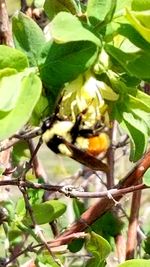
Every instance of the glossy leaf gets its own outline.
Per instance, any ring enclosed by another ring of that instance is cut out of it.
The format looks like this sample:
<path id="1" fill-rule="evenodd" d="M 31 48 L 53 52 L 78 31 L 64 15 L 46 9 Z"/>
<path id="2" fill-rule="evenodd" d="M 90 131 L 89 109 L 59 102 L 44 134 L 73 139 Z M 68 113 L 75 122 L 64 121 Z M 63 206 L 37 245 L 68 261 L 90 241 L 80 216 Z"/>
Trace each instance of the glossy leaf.
<path id="1" fill-rule="evenodd" d="M 140 11 L 143 10 L 150 10 L 150 1 L 148 0 L 141 0 L 143 1 L 139 0 L 132 0 L 132 10 Z"/>
<path id="2" fill-rule="evenodd" d="M 56 260 L 48 253 L 45 251 L 41 251 L 43 252 L 37 253 L 36 257 L 37 255 L 35 262 L 36 266 L 41 267 L 60 267 L 60 264 L 57 264 Z"/>
<path id="3" fill-rule="evenodd" d="M 11 75 L 13 75 L 17 73 L 17 70 L 13 68 L 3 68 L 5 69 L 0 69 L 0 79 L 6 76 L 7 77 Z"/>
<path id="4" fill-rule="evenodd" d="M 89 41 L 97 45 L 97 46 L 101 46 L 101 42 L 100 41 L 91 31 L 85 28 L 78 18 L 69 13 L 65 12 L 60 12 L 60 13 L 56 15 L 56 16 L 52 22 L 52 36 L 57 43 L 64 43 L 78 41 Z M 63 28 L 62 26 L 63 24 Z"/>
<path id="5" fill-rule="evenodd" d="M 44 4 L 44 8 L 45 12 L 50 20 L 52 20 L 57 14 L 58 13 L 62 11 L 68 12 L 73 14 L 74 15 L 78 13 L 78 8 L 75 1 L 73 0 L 46 0 Z"/>
<path id="6" fill-rule="evenodd" d="M 123 263 L 118 265 L 118 267 L 149 267 L 150 265 L 150 260 L 140 259 L 134 259 L 132 260 L 128 260 Z"/>
<path id="7" fill-rule="evenodd" d="M 42 8 L 44 4 L 45 0 L 34 0 L 34 6 L 37 8 Z"/>
<path id="8" fill-rule="evenodd" d="M 133 14 L 138 20 L 141 24 L 142 25 L 149 29 L 150 29 L 150 10 L 145 10 L 147 11 L 133 12 L 132 11 Z"/>
<path id="9" fill-rule="evenodd" d="M 83 246 L 84 242 L 84 239 L 78 238 L 80 239 L 74 239 L 68 246 L 69 251 L 73 253 L 75 253 L 81 250 Z"/>
<path id="10" fill-rule="evenodd" d="M 89 20 L 92 25 L 97 26 L 97 25 L 102 23 L 105 20 L 107 20 L 108 23 L 110 21 L 115 10 L 116 4 L 117 1 L 105 0 L 90 0 L 88 1 L 87 10 L 87 15 Z"/>
<path id="11" fill-rule="evenodd" d="M 149 95 L 145 93 L 140 90 L 137 90 L 136 98 L 140 100 L 140 102 L 145 106 L 141 109 L 145 109 L 143 110 L 150 112 L 150 95 Z"/>
<path id="12" fill-rule="evenodd" d="M 107 212 L 97 220 L 93 223 L 91 227 L 93 231 L 100 235 L 103 235 L 103 237 L 110 237 L 108 236 L 114 237 L 120 234 L 124 226 L 124 224 L 122 220 L 116 216 L 116 214 L 110 211 L 108 212 Z"/>
<path id="13" fill-rule="evenodd" d="M 64 213 L 66 209 L 66 205 L 63 203 L 57 200 L 51 200 L 43 203 L 32 205 L 32 207 L 33 215 L 37 224 L 39 225 L 48 223 L 54 220 L 59 217 Z M 23 221 L 26 225 L 31 225 L 32 223 L 30 216 L 29 215 L 25 217 Z"/>
<path id="14" fill-rule="evenodd" d="M 83 202 L 78 199 L 74 198 L 73 201 L 73 208 L 75 215 L 76 219 L 79 219 L 81 215 L 85 210 L 85 206 L 84 202 Z"/>
<path id="15" fill-rule="evenodd" d="M 150 255 L 150 236 L 148 232 L 148 236 L 147 234 L 145 241 L 144 239 L 144 246 L 143 247 L 146 254 Z M 148 186 L 150 185 L 150 177 L 150 173 L 148 175 L 149 177 L 146 178 L 149 178 L 145 180 L 147 180 L 145 184 Z M 147 224 L 148 231 L 149 229 L 149 217 L 146 224 Z M 150 170 L 149 168 L 147 171 L 150 172 Z M 147 183 L 148 181 L 148 185 Z"/>
<path id="16" fill-rule="evenodd" d="M 39 63 L 39 67 L 41 78 L 44 83 L 47 87 L 56 86 L 60 86 L 66 82 L 75 79 L 79 74 L 83 72 L 91 66 L 95 61 L 97 57 L 97 47 L 91 42 L 71 42 L 64 44 L 48 43 L 43 50 L 41 54 L 41 57 Z"/>
<path id="17" fill-rule="evenodd" d="M 40 79 L 34 73 L 30 73 L 30 74 L 23 78 L 21 85 L 20 92 L 19 96 L 16 102 L 15 108 L 10 111 L 5 117 L 3 113 L 0 113 L 0 130 L 1 128 L 0 135 L 0 140 L 2 140 L 9 137 L 13 134 L 18 130 L 22 128 L 24 124 L 28 121 L 35 106 L 40 96 L 42 87 Z"/>
<path id="18" fill-rule="evenodd" d="M 30 158 L 30 154 L 28 145 L 26 141 L 22 140 L 21 141 L 14 145 L 13 148 L 12 154 L 13 162 L 15 162 L 16 165 L 20 163 L 21 161 L 25 160 L 29 160 Z"/>
<path id="19" fill-rule="evenodd" d="M 101 261 L 97 258 L 93 257 L 89 259 L 86 264 L 85 267 L 105 267 L 106 265 L 107 264 L 103 261 Z"/>
<path id="20" fill-rule="evenodd" d="M 131 8 L 131 3 L 132 5 L 133 0 L 117 0 L 116 14 L 117 13 L 119 12 L 120 15 L 120 11 L 123 11 L 126 6 L 129 8 Z"/>
<path id="21" fill-rule="evenodd" d="M 124 23 L 125 24 L 121 24 L 117 31 L 120 34 L 129 39 L 131 43 L 132 43 L 136 46 L 144 50 L 144 51 L 149 53 L 150 49 L 150 44 L 140 35 L 141 34 L 137 32 L 130 24 Z"/>
<path id="22" fill-rule="evenodd" d="M 150 70 L 149 72 L 150 66 L 150 53 L 146 53 L 145 51 L 141 51 L 134 53 L 126 53 L 119 49 L 111 45 L 106 45 L 105 48 L 108 54 L 114 58 L 130 76 L 134 76 L 140 79 L 150 79 Z"/>
<path id="23" fill-rule="evenodd" d="M 36 66 L 39 52 L 44 44 L 45 42 L 45 38 L 43 33 L 39 26 L 35 23 L 33 19 L 30 18 L 21 12 L 19 13 L 13 17 L 12 22 L 13 37 L 14 39 L 15 47 L 20 50 L 24 52 L 27 56 L 29 60 L 31 66 Z"/>
<path id="24" fill-rule="evenodd" d="M 0 111 L 7 112 L 15 108 L 16 102 L 20 94 L 20 90 L 23 77 L 25 75 L 24 72 L 21 72 L 16 74 L 8 76 L 4 76 L 4 77 L 0 79 Z"/>
<path id="25" fill-rule="evenodd" d="M 148 186 L 150 186 L 150 168 L 148 168 L 146 172 L 144 174 L 143 179 L 143 183 Z"/>
<path id="26" fill-rule="evenodd" d="M 28 61 L 26 55 L 24 54 L 20 51 L 14 48 L 10 48 L 10 47 L 4 45 L 0 45 L 0 69 L 8 68 L 12 68 L 18 71 L 21 71 L 27 67 L 28 67 Z"/>
<path id="27" fill-rule="evenodd" d="M 108 242 L 102 237 L 94 232 L 91 232 L 90 234 L 90 238 L 91 239 L 87 240 L 86 244 L 86 248 L 94 257 L 99 259 L 99 261 L 104 261 L 111 251 L 111 248 Z"/>
<path id="28" fill-rule="evenodd" d="M 141 35 L 146 41 L 150 43 L 150 23 L 149 24 L 150 18 L 150 11 L 146 16 L 147 12 L 144 16 L 144 12 L 143 10 L 143 14 L 138 14 L 138 17 L 136 14 L 138 13 L 134 12 L 130 12 L 127 8 L 126 10 L 126 17 L 131 24 Z M 142 19 L 142 24 L 141 22 Z M 144 26 L 143 24 L 144 21 Z M 147 27 L 148 25 L 149 27 Z"/>
<path id="29" fill-rule="evenodd" d="M 148 138 L 148 130 L 146 125 L 145 122 L 138 118 L 134 117 L 132 113 L 130 112 L 124 112 L 123 115 L 123 121 L 121 122 L 121 126 L 126 130 L 130 138 L 131 142 L 131 149 L 130 160 L 135 162 L 135 161 L 139 160 L 145 151 L 147 146 Z"/>

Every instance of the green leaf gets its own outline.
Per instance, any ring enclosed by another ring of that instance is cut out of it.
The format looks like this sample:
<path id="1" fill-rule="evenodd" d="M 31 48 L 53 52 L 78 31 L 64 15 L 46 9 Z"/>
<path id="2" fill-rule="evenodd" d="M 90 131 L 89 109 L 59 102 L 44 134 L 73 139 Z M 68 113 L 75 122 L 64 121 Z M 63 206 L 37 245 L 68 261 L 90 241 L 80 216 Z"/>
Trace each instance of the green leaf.
<path id="1" fill-rule="evenodd" d="M 144 249 L 145 253 L 150 255 L 150 238 L 149 231 L 148 233 L 145 240 L 144 241 Z M 147 221 L 148 227 L 149 230 L 149 221 Z M 147 181 L 148 181 L 148 184 L 150 184 L 148 180 L 150 180 L 149 177 Z M 146 182 L 145 184 L 147 185 Z"/>
<path id="2" fill-rule="evenodd" d="M 149 95 L 145 93 L 140 90 L 137 90 L 136 98 L 140 100 L 140 101 L 143 105 L 145 107 L 141 108 L 144 109 L 146 111 L 150 112 L 150 95 Z"/>
<path id="3" fill-rule="evenodd" d="M 150 10 L 150 1 L 148 0 L 141 0 L 143 1 L 139 0 L 132 0 L 132 4 L 131 7 L 132 5 L 132 10 L 140 11 L 143 10 Z"/>
<path id="4" fill-rule="evenodd" d="M 18 199 L 16 206 L 15 212 L 18 218 L 20 218 L 20 220 L 22 220 L 26 213 L 25 205 L 24 198 L 22 197 Z"/>
<path id="5" fill-rule="evenodd" d="M 13 146 L 12 156 L 13 162 L 13 163 L 17 164 L 16 165 L 20 163 L 20 161 L 27 160 L 29 160 L 30 156 L 29 148 L 27 142 L 23 140 L 20 141 Z"/>
<path id="6" fill-rule="evenodd" d="M 145 27 L 150 29 L 150 10 L 145 10 L 147 11 L 136 12 L 132 12 L 134 16 L 138 19 L 141 24 L 141 25 L 145 26 Z"/>
<path id="7" fill-rule="evenodd" d="M 9 241 L 11 245 L 11 246 L 15 246 L 21 244 L 19 243 L 23 242 L 22 232 L 16 228 L 17 229 L 11 229 L 8 234 Z"/>
<path id="8" fill-rule="evenodd" d="M 107 238 L 111 236 L 111 237 L 115 237 L 116 235 L 120 234 L 122 229 L 123 229 L 124 224 L 118 216 L 116 216 L 116 214 L 111 211 L 106 213 L 93 223 L 91 227 L 93 231 L 100 235 L 103 235 L 103 237 L 107 237 Z"/>
<path id="9" fill-rule="evenodd" d="M 90 235 L 90 239 L 87 240 L 86 244 L 86 248 L 88 251 L 88 252 L 92 253 L 92 254 L 94 257 L 100 259 L 98 260 L 103 262 L 109 254 L 111 252 L 111 248 L 108 242 L 102 237 L 94 232 L 91 232 Z"/>
<path id="10" fill-rule="evenodd" d="M 89 30 L 84 27 L 77 17 L 76 17 L 69 13 L 65 12 L 60 12 L 60 13 L 56 15 L 56 16 L 52 22 L 52 36 L 57 43 L 64 43 L 78 41 L 89 41 L 97 45 L 97 46 L 101 46 L 101 43 L 99 39 Z M 63 28 L 62 26 L 63 24 Z"/>
<path id="11" fill-rule="evenodd" d="M 75 1 L 73 0 L 46 0 L 44 4 L 44 8 L 45 12 L 51 21 L 59 12 L 63 11 L 71 13 L 74 15 L 78 13 L 78 8 Z"/>
<path id="12" fill-rule="evenodd" d="M 93 257 L 89 259 L 86 264 L 85 267 L 105 267 L 106 265 L 106 264 L 103 260 L 103 262 L 101 261 L 97 258 L 96 258 Z"/>
<path id="13" fill-rule="evenodd" d="M 9 137 L 13 134 L 18 130 L 22 128 L 29 119 L 34 108 L 40 96 L 42 87 L 40 79 L 38 78 L 36 74 L 32 73 L 31 73 L 22 79 L 19 96 L 16 102 L 15 108 L 10 111 L 5 117 L 3 113 L 0 113 L 0 130 L 1 128 L 0 135 L 0 140 L 2 140 Z"/>
<path id="14" fill-rule="evenodd" d="M 45 44 L 45 38 L 43 33 L 39 26 L 30 18 L 21 12 L 19 13 L 13 17 L 12 22 L 13 37 L 14 39 L 15 47 L 24 52 L 27 56 L 29 60 L 31 66 L 36 66 L 39 52 L 44 44 Z"/>
<path id="15" fill-rule="evenodd" d="M 50 254 L 45 251 L 43 251 L 41 252 L 36 255 L 36 259 L 35 262 L 36 266 L 41 267 L 60 267 L 60 264 L 57 264 L 55 260 Z M 63 258 L 61 258 L 61 262 L 63 262 Z"/>
<path id="16" fill-rule="evenodd" d="M 33 111 L 32 116 L 30 120 L 30 123 L 35 126 L 38 126 L 40 124 L 41 120 L 42 119 L 43 119 L 49 116 L 49 114 L 51 114 L 49 105 L 48 98 L 42 95 L 41 95 Z"/>
<path id="17" fill-rule="evenodd" d="M 83 246 L 84 242 L 84 239 L 78 238 L 80 239 L 74 239 L 68 246 L 69 251 L 73 253 L 75 253 L 79 251 L 80 251 Z"/>
<path id="18" fill-rule="evenodd" d="M 146 53 L 145 51 L 141 51 L 134 53 L 126 53 L 115 47 L 111 45 L 106 45 L 105 48 L 107 53 L 115 59 L 127 72 L 130 76 L 134 76 L 140 79 L 150 79 L 150 53 Z"/>
<path id="19" fill-rule="evenodd" d="M 101 24 L 105 19 L 108 23 L 110 21 L 114 12 L 116 7 L 116 2 L 118 1 L 104 0 L 90 0 L 88 1 L 87 10 L 87 15 L 89 20 L 92 25 L 97 26 L 99 24 Z"/>
<path id="20" fill-rule="evenodd" d="M 14 48 L 10 48 L 10 47 L 4 45 L 0 45 L 0 69 L 9 68 L 10 68 L 14 69 L 18 71 L 21 71 L 27 67 L 28 67 L 28 61 L 26 55 L 21 52 L 18 50 Z"/>
<path id="21" fill-rule="evenodd" d="M 150 21 L 149 23 L 150 19 L 150 12 L 144 11 L 140 14 L 136 12 L 130 12 L 127 8 L 126 11 L 126 15 L 125 15 L 128 20 L 131 24 L 141 35 L 146 41 L 150 43 Z M 144 22 L 144 26 L 143 24 Z"/>
<path id="22" fill-rule="evenodd" d="M 20 89 L 23 77 L 25 76 L 25 73 L 23 72 L 21 72 L 16 74 L 8 76 L 4 76 L 4 77 L 0 79 L 0 111 L 7 112 L 15 108 L 17 99 L 18 99 L 20 93 Z"/>
<path id="23" fill-rule="evenodd" d="M 37 8 L 43 8 L 45 0 L 34 0 L 34 6 Z M 28 3 L 28 2 L 27 1 L 27 3 Z"/>
<path id="24" fill-rule="evenodd" d="M 16 69 L 10 68 L 3 68 L 5 69 L 0 69 L 0 79 L 6 76 L 6 77 L 17 73 Z"/>
<path id="25" fill-rule="evenodd" d="M 149 267 L 150 265 L 150 260 L 138 259 L 134 259 L 132 260 L 128 260 L 123 263 L 118 265 L 118 267 Z"/>
<path id="26" fill-rule="evenodd" d="M 54 86 L 60 86 L 66 82 L 74 79 L 80 74 L 90 67 L 95 61 L 97 57 L 97 47 L 91 42 L 72 42 L 64 44 L 48 43 L 43 50 L 41 54 L 41 58 L 39 61 L 39 68 L 42 81 L 43 81 L 45 86 L 49 88 L 49 87 Z"/>
<path id="27" fill-rule="evenodd" d="M 125 24 L 121 24 L 117 31 L 120 34 L 129 39 L 131 43 L 132 43 L 136 46 L 144 50 L 144 51 L 149 53 L 150 51 L 150 45 L 136 30 L 129 24 L 123 23 Z"/>
<path id="28" fill-rule="evenodd" d="M 131 8 L 131 5 L 133 0 L 118 0 L 117 2 L 116 13 L 119 13 L 119 17 L 120 15 L 120 11 L 122 11 L 123 12 L 126 5 L 128 8 Z"/>
<path id="29" fill-rule="evenodd" d="M 146 186 L 150 186 L 150 168 L 148 168 L 146 172 L 144 174 L 143 178 L 143 182 Z"/>
<path id="30" fill-rule="evenodd" d="M 131 147 L 130 160 L 134 162 L 135 162 L 141 158 L 146 149 L 148 140 L 148 130 L 146 125 L 144 121 L 143 121 L 138 118 L 134 117 L 132 113 L 130 112 L 123 112 L 123 121 L 121 122 L 121 126 L 126 130 L 130 138 L 131 142 Z"/>
<path id="31" fill-rule="evenodd" d="M 144 121 L 147 126 L 148 129 L 150 129 L 150 96 L 139 90 L 137 90 L 137 92 L 136 97 L 130 95 L 129 97 L 129 101 L 128 106 L 133 114 L 141 120 Z"/>
<path id="32" fill-rule="evenodd" d="M 66 210 L 66 205 L 63 203 L 57 200 L 51 200 L 43 203 L 32 205 L 33 217 L 34 215 L 35 220 L 38 225 L 45 224 L 51 222 L 62 215 Z M 29 215 L 28 215 L 23 219 L 23 223 L 27 225 L 32 225 L 32 223 L 31 219 Z"/>
<path id="33" fill-rule="evenodd" d="M 75 215 L 76 219 L 79 219 L 81 215 L 85 210 L 85 206 L 84 202 L 78 199 L 74 198 L 73 201 L 73 208 Z"/>

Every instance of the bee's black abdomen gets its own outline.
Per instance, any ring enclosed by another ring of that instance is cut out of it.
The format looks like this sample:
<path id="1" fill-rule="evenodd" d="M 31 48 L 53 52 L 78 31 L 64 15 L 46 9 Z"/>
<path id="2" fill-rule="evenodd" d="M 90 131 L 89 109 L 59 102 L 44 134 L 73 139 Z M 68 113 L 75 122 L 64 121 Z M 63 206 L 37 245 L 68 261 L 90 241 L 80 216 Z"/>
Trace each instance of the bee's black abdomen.
<path id="1" fill-rule="evenodd" d="M 62 141 L 60 136 L 56 135 L 54 135 L 52 139 L 48 142 L 46 143 L 49 148 L 55 153 L 57 154 L 61 153 L 59 149 L 59 145 L 62 144 Z"/>

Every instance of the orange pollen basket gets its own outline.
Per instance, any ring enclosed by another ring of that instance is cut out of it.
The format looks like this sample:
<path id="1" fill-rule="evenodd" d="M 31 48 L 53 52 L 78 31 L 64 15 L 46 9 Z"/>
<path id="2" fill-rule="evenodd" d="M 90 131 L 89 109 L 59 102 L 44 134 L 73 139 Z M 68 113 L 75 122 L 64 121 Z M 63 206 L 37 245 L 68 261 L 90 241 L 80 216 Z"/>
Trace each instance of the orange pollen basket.
<path id="1" fill-rule="evenodd" d="M 94 156 L 96 156 L 103 152 L 106 152 L 110 144 L 109 136 L 105 133 L 101 133 L 99 136 L 91 137 L 90 136 L 89 141 L 88 152 Z"/>

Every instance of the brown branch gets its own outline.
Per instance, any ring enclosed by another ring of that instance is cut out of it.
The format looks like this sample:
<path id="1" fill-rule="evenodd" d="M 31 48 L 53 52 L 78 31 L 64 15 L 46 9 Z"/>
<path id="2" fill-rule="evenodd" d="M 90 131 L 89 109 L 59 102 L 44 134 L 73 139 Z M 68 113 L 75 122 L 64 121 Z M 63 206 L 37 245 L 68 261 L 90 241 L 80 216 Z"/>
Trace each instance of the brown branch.
<path id="1" fill-rule="evenodd" d="M 20 140 L 16 138 L 11 138 L 13 139 L 7 140 L 7 143 L 6 140 L 2 142 L 0 142 L 0 152 L 4 151 L 10 148 L 20 141 Z"/>
<path id="2" fill-rule="evenodd" d="M 115 150 L 113 146 L 112 145 L 112 144 L 114 140 L 114 133 L 116 130 L 116 124 L 117 123 L 113 122 L 113 126 L 110 128 L 109 133 L 109 137 L 112 143 L 111 144 L 108 150 L 107 154 L 107 158 L 109 169 L 108 173 L 106 173 L 107 181 L 107 187 L 108 189 L 113 187 L 114 185 L 114 150 Z"/>
<path id="3" fill-rule="evenodd" d="M 13 146 L 21 140 L 28 140 L 32 138 L 36 137 L 42 134 L 41 132 L 41 128 L 39 127 L 35 127 L 33 130 L 29 131 L 28 130 L 19 134 L 17 134 L 13 135 L 10 139 L 8 139 L 6 143 L 6 140 L 5 140 L 1 142 L 0 143 L 0 152 L 1 152 L 8 149 L 9 148 Z"/>
<path id="4" fill-rule="evenodd" d="M 5 0 L 0 0 L 0 42 L 1 44 L 5 44 L 11 47 L 13 46 L 12 34 L 10 28 L 8 15 L 7 10 L 6 4 Z"/>
<path id="5" fill-rule="evenodd" d="M 28 252 L 35 252 L 33 253 L 37 252 L 34 250 L 39 247 L 43 247 L 43 243 L 35 245 L 33 245 L 31 244 L 33 243 L 29 244 L 26 248 L 21 251 L 17 252 L 19 253 L 17 254 L 12 258 L 7 261 L 4 266 L 6 266 L 15 260 L 22 255 Z M 58 240 L 61 240 L 62 244 L 66 244 L 70 242 L 74 239 L 83 238 L 85 238 L 88 234 L 83 232 L 79 232 L 79 233 L 72 234 L 67 236 L 68 237 L 63 237 Z M 53 247 L 57 247 L 55 245 L 56 240 L 55 239 L 53 240 L 47 242 L 47 243 L 52 250 Z"/>
<path id="6" fill-rule="evenodd" d="M 6 180 L 1 180 L 0 182 L 0 186 L 6 186 L 10 185 L 15 186 L 20 186 L 24 188 L 30 188 L 37 189 L 37 190 L 41 189 L 52 192 L 58 192 L 63 194 L 67 196 L 68 197 L 77 198 L 75 197 L 86 198 L 110 198 L 109 196 L 117 197 L 120 196 L 122 197 L 125 194 L 141 190 L 150 188 L 144 184 L 135 185 L 120 189 L 118 189 L 116 188 L 100 192 L 86 192 L 80 191 L 80 189 L 79 187 L 75 187 L 71 185 L 64 186 L 60 185 L 41 184 L 37 183 L 33 183 L 29 181 L 21 181 L 17 179 L 13 179 L 13 180 L 8 179 Z"/>
<path id="7" fill-rule="evenodd" d="M 137 234 L 138 220 L 140 204 L 141 196 L 141 191 L 137 191 L 139 192 L 134 192 L 133 194 L 131 208 L 131 212 L 129 220 L 128 232 L 127 237 L 126 255 L 126 259 L 128 260 L 134 258 L 135 249 L 137 242 Z"/>
<path id="8" fill-rule="evenodd" d="M 118 263 L 121 263 L 125 261 L 125 244 L 126 246 L 125 242 L 125 239 L 123 235 L 122 234 L 118 234 L 115 238 L 116 248 Z"/>
<path id="9" fill-rule="evenodd" d="M 90 225 L 96 220 L 109 210 L 114 206 L 114 201 L 111 199 L 105 198 L 103 198 L 100 200 L 83 213 L 80 219 L 73 223 L 70 227 L 70 228 L 65 231 L 61 236 L 62 237 L 69 235 L 73 233 L 84 231 L 87 227 L 89 225 Z M 125 179 L 123 179 L 118 186 L 118 189 L 122 189 L 137 184 L 137 183 L 141 178 L 146 170 L 150 167 L 150 151 L 149 151 L 140 162 L 134 169 L 131 173 L 127 175 Z M 122 198 L 122 196 L 119 196 L 115 197 L 115 200 L 118 201 Z M 57 243 L 56 241 L 56 246 L 62 245 L 60 241 L 58 241 Z"/>

